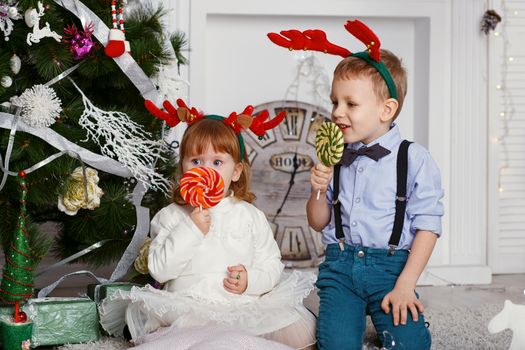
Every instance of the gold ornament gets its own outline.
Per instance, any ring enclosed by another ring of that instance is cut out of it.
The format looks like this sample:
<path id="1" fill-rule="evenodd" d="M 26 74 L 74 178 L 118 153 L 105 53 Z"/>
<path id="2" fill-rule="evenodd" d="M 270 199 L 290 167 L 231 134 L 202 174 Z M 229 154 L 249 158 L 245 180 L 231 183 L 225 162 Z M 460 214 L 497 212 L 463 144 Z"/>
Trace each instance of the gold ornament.
<path id="1" fill-rule="evenodd" d="M 138 257 L 136 258 L 134 263 L 134 267 L 136 271 L 142 274 L 147 274 L 149 273 L 148 266 L 148 258 L 149 248 L 152 240 L 150 238 L 146 238 L 140 249 Z"/>

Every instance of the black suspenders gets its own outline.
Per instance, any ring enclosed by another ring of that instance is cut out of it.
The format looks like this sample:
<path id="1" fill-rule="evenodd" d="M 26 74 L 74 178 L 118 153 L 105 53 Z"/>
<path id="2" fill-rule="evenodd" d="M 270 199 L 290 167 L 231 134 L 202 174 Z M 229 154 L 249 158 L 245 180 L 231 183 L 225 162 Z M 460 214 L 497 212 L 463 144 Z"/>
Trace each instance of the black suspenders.
<path id="1" fill-rule="evenodd" d="M 397 174 L 397 184 L 395 206 L 395 218 L 391 236 L 389 240 L 389 253 L 393 254 L 399 243 L 401 236 L 404 223 L 405 213 L 407 200 L 406 195 L 408 164 L 408 148 L 411 142 L 403 139 L 398 151 L 396 168 Z"/>
<path id="2" fill-rule="evenodd" d="M 401 143 L 398 151 L 396 168 L 397 176 L 397 185 L 395 203 L 395 217 L 392 232 L 389 241 L 389 254 L 393 254 L 400 241 L 403 227 L 407 200 L 406 195 L 408 164 L 408 149 L 411 142 L 404 140 Z M 341 250 L 344 250 L 344 234 L 342 226 L 341 211 L 341 206 L 338 199 L 339 191 L 339 177 L 341 165 L 335 165 L 334 168 L 333 197 L 334 217 L 336 233 L 336 238 L 338 239 Z"/>
<path id="3" fill-rule="evenodd" d="M 344 234 L 342 226 L 341 205 L 338 199 L 339 191 L 339 177 L 341 164 L 340 166 L 339 164 L 334 166 L 334 171 L 333 180 L 334 178 L 333 187 L 333 199 L 334 217 L 336 233 L 336 238 L 339 242 L 340 248 L 342 252 L 344 249 Z"/>

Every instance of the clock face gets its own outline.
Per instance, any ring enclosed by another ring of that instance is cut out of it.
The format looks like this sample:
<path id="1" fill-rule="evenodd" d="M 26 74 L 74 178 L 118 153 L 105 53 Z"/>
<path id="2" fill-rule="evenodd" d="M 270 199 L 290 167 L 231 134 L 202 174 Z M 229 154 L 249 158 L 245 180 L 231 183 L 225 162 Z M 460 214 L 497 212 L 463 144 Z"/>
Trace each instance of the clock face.
<path id="1" fill-rule="evenodd" d="M 287 118 L 277 127 L 268 131 L 265 137 L 261 139 L 249 132 L 245 138 L 246 150 L 252 166 L 251 190 L 256 194 L 257 198 L 255 205 L 265 213 L 272 227 L 275 238 L 280 248 L 283 261 L 287 267 L 307 267 L 319 265 L 324 255 L 324 247 L 321 242 L 321 234 L 315 231 L 308 225 L 306 215 L 306 203 L 309 197 L 311 189 L 310 182 L 310 169 L 318 162 L 315 147 L 315 138 L 317 130 L 324 121 L 330 120 L 330 113 L 316 106 L 306 103 L 294 101 L 277 101 L 255 106 L 255 115 L 267 108 L 271 119 L 282 111 L 287 111 Z M 294 185 L 289 186 L 292 180 Z"/>

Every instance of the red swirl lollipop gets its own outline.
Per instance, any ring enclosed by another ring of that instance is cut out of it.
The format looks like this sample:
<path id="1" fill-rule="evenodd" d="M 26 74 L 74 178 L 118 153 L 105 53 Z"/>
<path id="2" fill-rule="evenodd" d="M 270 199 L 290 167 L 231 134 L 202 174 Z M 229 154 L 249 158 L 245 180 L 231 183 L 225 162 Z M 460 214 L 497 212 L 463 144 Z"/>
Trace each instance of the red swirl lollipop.
<path id="1" fill-rule="evenodd" d="M 185 172 L 182 177 L 180 183 L 180 192 L 183 199 L 192 206 L 204 208 L 206 209 L 214 206 L 219 203 L 223 197 L 224 189 L 224 182 L 219 172 L 211 168 L 205 167 L 196 167 Z"/>

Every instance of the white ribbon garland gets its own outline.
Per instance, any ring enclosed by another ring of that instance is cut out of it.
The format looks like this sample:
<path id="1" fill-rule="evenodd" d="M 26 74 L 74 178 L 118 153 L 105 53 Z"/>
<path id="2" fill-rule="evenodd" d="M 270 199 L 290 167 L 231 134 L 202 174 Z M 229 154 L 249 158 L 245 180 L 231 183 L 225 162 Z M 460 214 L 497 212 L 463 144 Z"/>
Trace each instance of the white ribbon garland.
<path id="1" fill-rule="evenodd" d="M 37 297 L 40 298 L 44 298 L 48 296 L 63 280 L 69 277 L 77 275 L 87 275 L 93 277 L 96 281 L 100 283 L 104 283 L 108 281 L 107 279 L 101 278 L 96 276 L 96 275 L 89 271 L 85 270 L 80 270 L 82 271 L 78 271 L 66 274 L 56 281 L 50 285 L 44 288 L 39 291 Z"/>
<path id="2" fill-rule="evenodd" d="M 19 119 L 15 130 L 25 132 L 38 137 L 59 150 L 64 151 L 61 155 L 70 152 L 79 156 L 83 162 L 90 165 L 94 168 L 122 177 L 132 177 L 131 172 L 122 164 L 108 157 L 103 156 L 87 150 L 68 140 L 61 135 L 49 128 L 39 128 L 31 127 Z M 13 130 L 14 115 L 8 113 L 0 112 L 0 128 L 9 129 Z M 45 160 L 24 171 L 28 174 L 49 163 Z M 8 171 L 9 175 L 17 176 L 17 173 Z M 54 159 L 59 158 L 55 154 Z M 41 164 L 43 162 L 46 164 Z"/>
<path id="3" fill-rule="evenodd" d="M 9 175 L 14 176 L 18 174 L 9 170 L 9 161 L 13 146 L 14 142 L 14 137 L 16 133 L 16 129 L 19 121 L 19 116 L 21 112 L 21 108 L 17 108 L 16 115 L 12 115 L 13 118 L 9 121 L 11 122 L 9 126 L 10 132 L 6 153 L 6 161 L 4 166 L 1 157 L 0 160 L 0 166 L 3 172 L 2 180 L 0 184 L 0 190 L 3 188 L 6 182 Z M 4 120 L 0 120 L 1 123 Z"/>
<path id="4" fill-rule="evenodd" d="M 90 252 L 99 248 L 105 244 L 106 243 L 112 240 L 113 239 L 107 239 L 95 243 L 88 247 L 54 264 L 49 266 L 46 268 L 36 273 L 35 277 L 37 277 L 45 273 L 49 272 L 70 262 Z"/>
<path id="5" fill-rule="evenodd" d="M 136 219 L 137 225 L 133 237 L 118 263 L 109 280 L 111 281 L 115 281 L 125 276 L 128 270 L 131 266 L 138 255 L 142 244 L 146 238 L 149 232 L 150 224 L 149 208 L 143 207 L 141 205 L 142 199 L 148 188 L 141 182 L 137 182 L 132 194 L 132 202 L 136 209 L 137 221 Z"/>

